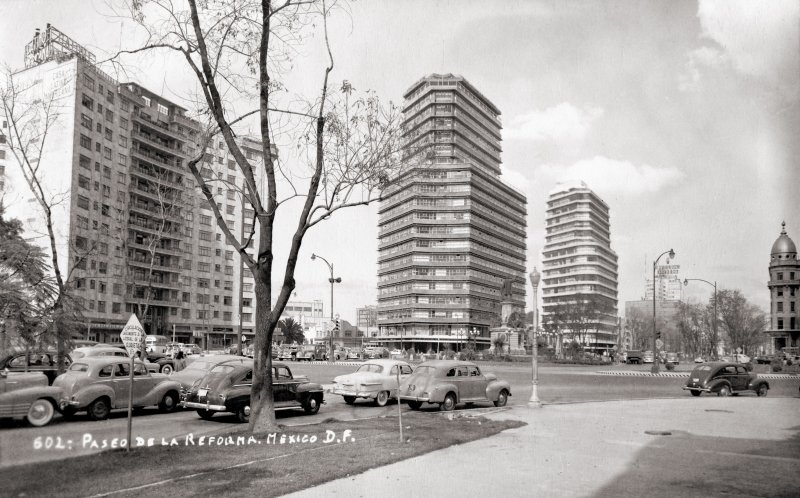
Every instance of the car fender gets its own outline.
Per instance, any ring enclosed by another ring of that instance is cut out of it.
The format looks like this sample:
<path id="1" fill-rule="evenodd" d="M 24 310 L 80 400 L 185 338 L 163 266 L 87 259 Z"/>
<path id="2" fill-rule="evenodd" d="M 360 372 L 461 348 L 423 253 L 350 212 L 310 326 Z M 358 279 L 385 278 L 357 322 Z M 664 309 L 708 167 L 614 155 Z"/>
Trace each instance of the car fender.
<path id="1" fill-rule="evenodd" d="M 33 402 L 39 399 L 45 399 L 49 401 L 57 408 L 59 405 L 59 401 L 63 396 L 63 391 L 61 388 L 49 386 L 33 386 L 25 388 L 11 391 L 0 394 L 0 415 L 10 417 L 26 415 L 28 410 Z"/>
<path id="2" fill-rule="evenodd" d="M 732 387 L 729 381 L 722 379 L 718 379 L 712 381 L 708 383 L 707 387 L 710 392 L 715 392 L 719 390 L 723 385 L 728 387 L 732 392 Z"/>
<path id="3" fill-rule="evenodd" d="M 498 380 L 490 382 L 487 386 L 486 391 L 487 400 L 488 399 L 491 401 L 497 401 L 500 393 L 504 388 L 511 396 L 510 384 L 506 381 Z"/>
<path id="4" fill-rule="evenodd" d="M 459 402 L 460 398 L 460 394 L 458 389 L 456 385 L 452 383 L 446 382 L 441 383 L 437 383 L 433 389 L 429 393 L 431 403 L 437 402 L 435 403 L 443 402 L 445 397 L 447 393 L 451 392 L 455 393 L 456 397 L 456 402 Z"/>
<path id="5" fill-rule="evenodd" d="M 166 393 L 171 390 L 174 391 L 180 395 L 181 389 L 181 385 L 178 381 L 169 381 L 161 382 L 155 386 L 149 391 L 145 397 L 145 402 L 142 404 L 151 405 L 158 404 Z"/>
<path id="6" fill-rule="evenodd" d="M 759 386 L 763 384 L 764 385 L 766 385 L 767 389 L 770 389 L 769 383 L 766 380 L 758 378 L 755 378 L 748 383 L 748 389 L 754 391 L 758 390 Z"/>
<path id="7" fill-rule="evenodd" d="M 248 393 L 246 394 L 236 394 L 230 397 L 226 397 L 225 402 L 225 407 L 231 412 L 236 413 L 241 407 L 250 405 L 250 394 Z"/>
<path id="8" fill-rule="evenodd" d="M 114 389 L 106 385 L 91 384 L 78 390 L 72 397 L 77 403 L 78 409 L 84 409 L 95 400 L 103 396 L 109 397 L 111 406 L 115 406 L 115 398 L 116 398 Z"/>
<path id="9" fill-rule="evenodd" d="M 324 392 L 323 388 L 320 384 L 307 382 L 309 383 L 304 383 L 297 386 L 297 393 Z"/>

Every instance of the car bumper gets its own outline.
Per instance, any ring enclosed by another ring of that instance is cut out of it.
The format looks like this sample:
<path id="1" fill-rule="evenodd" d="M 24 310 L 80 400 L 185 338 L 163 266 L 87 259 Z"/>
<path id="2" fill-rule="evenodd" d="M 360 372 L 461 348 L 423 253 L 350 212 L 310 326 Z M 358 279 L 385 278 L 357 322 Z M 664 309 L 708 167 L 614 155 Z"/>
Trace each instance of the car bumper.
<path id="1" fill-rule="evenodd" d="M 712 391 L 708 388 L 697 387 L 683 386 L 682 388 L 683 390 L 696 391 L 707 392 L 707 393 Z"/>
<path id="2" fill-rule="evenodd" d="M 184 408 L 203 409 L 210 411 L 228 411 L 224 405 L 216 405 L 205 403 L 186 401 L 184 401 L 179 404 Z"/>
<path id="3" fill-rule="evenodd" d="M 75 407 L 79 407 L 80 403 L 76 400 L 71 400 L 61 399 L 58 404 L 59 410 L 62 410 L 70 406 Z"/>
<path id="4" fill-rule="evenodd" d="M 428 402 L 428 403 L 432 402 L 430 397 L 412 396 L 406 395 L 402 395 L 399 397 L 403 400 L 409 401 Z"/>
<path id="5" fill-rule="evenodd" d="M 333 388 L 330 393 L 345 396 L 352 396 L 360 398 L 376 398 L 378 391 L 372 391 L 358 390 L 342 388 Z"/>

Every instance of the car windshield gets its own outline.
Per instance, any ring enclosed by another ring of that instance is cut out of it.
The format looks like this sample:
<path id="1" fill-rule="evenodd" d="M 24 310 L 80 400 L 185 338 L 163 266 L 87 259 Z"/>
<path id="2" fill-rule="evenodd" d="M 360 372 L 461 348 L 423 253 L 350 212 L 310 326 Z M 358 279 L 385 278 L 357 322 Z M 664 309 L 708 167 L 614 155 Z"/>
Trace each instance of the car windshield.
<path id="1" fill-rule="evenodd" d="M 69 371 L 77 371 L 81 372 L 89 370 L 88 369 L 88 365 L 86 364 L 78 363 L 74 363 L 70 366 Z"/>
<path id="2" fill-rule="evenodd" d="M 383 370 L 383 366 L 376 364 L 365 364 L 360 366 L 357 370 L 357 372 L 368 372 L 381 373 Z"/>
<path id="3" fill-rule="evenodd" d="M 429 375 L 433 375 L 436 371 L 435 367 L 429 366 L 419 366 L 414 370 L 414 374 Z"/>
<path id="4" fill-rule="evenodd" d="M 185 368 L 188 370 L 207 370 L 213 363 L 212 361 L 196 360 Z"/>
<path id="5" fill-rule="evenodd" d="M 210 373 L 213 374 L 226 374 L 231 372 L 234 370 L 234 366 L 224 365 L 217 365 L 212 369 Z"/>
<path id="6" fill-rule="evenodd" d="M 85 356 L 85 353 L 83 352 L 77 351 L 73 351 L 71 354 L 72 359 L 75 360 L 79 359 Z"/>

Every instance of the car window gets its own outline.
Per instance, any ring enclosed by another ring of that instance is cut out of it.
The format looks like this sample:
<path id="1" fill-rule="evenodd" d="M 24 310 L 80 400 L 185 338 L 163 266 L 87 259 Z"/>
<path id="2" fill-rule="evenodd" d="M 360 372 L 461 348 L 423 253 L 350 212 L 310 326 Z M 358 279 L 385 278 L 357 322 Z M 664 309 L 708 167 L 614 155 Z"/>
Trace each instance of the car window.
<path id="1" fill-rule="evenodd" d="M 234 367 L 229 365 L 218 365 L 211 369 L 210 373 L 213 374 L 226 374 L 232 372 L 234 369 Z"/>
<path id="2" fill-rule="evenodd" d="M 728 366 L 724 368 L 720 373 L 728 375 L 729 374 L 734 374 L 735 372 L 735 368 L 732 366 Z"/>
<path id="3" fill-rule="evenodd" d="M 460 376 L 469 376 L 469 372 L 468 367 L 464 366 L 460 367 L 458 367 L 459 375 Z"/>
<path id="4" fill-rule="evenodd" d="M 398 374 L 398 366 L 396 365 L 394 365 L 391 369 L 389 373 L 390 376 L 397 376 Z"/>
<path id="5" fill-rule="evenodd" d="M 422 365 L 424 366 L 418 366 L 416 370 L 414 372 L 415 374 L 424 375 L 433 375 L 437 372 L 436 371 L 435 367 L 430 366 L 426 366 Z"/>
<path id="6" fill-rule="evenodd" d="M 383 366 L 376 364 L 368 363 L 360 366 L 357 370 L 357 372 L 368 372 L 381 373 L 383 370 Z"/>
<path id="7" fill-rule="evenodd" d="M 84 372 L 88 370 L 88 366 L 87 364 L 79 363 L 74 363 L 69 367 L 69 371 L 73 371 Z"/>
<path id="8" fill-rule="evenodd" d="M 289 371 L 286 367 L 281 367 L 277 368 L 277 374 L 276 378 L 280 380 L 283 380 L 292 379 L 292 377 Z"/>
<path id="9" fill-rule="evenodd" d="M 24 367 L 27 363 L 26 358 L 23 354 L 23 356 L 18 356 L 12 359 L 8 364 L 11 367 Z"/>
<path id="10" fill-rule="evenodd" d="M 406 365 L 402 365 L 400 366 L 401 370 L 401 374 L 403 375 L 407 375 L 412 373 L 412 370 L 410 366 Z"/>
<path id="11" fill-rule="evenodd" d="M 120 377 L 126 376 L 130 376 L 130 370 L 128 365 L 123 363 L 120 363 L 115 365 L 115 376 Z"/>
<path id="12" fill-rule="evenodd" d="M 457 375 L 457 370 L 454 368 L 453 368 L 449 370 L 448 371 L 446 375 L 448 377 L 453 377 Z"/>
<path id="13" fill-rule="evenodd" d="M 478 367 L 474 366 L 470 366 L 469 368 L 470 376 L 479 376 L 481 375 L 479 370 Z"/>
<path id="14" fill-rule="evenodd" d="M 112 365 L 108 365 L 104 367 L 98 372 L 98 377 L 111 377 L 114 366 Z"/>
<path id="15" fill-rule="evenodd" d="M 241 382 L 246 383 L 252 383 L 253 377 L 253 372 L 252 370 L 248 370 L 245 375 Z"/>
<path id="16" fill-rule="evenodd" d="M 736 369 L 736 373 L 739 375 L 747 374 L 745 368 L 741 366 L 737 366 Z"/>
<path id="17" fill-rule="evenodd" d="M 140 363 L 138 363 L 134 365 L 134 375 L 137 376 L 143 376 L 148 374 L 147 369 L 145 365 Z"/>

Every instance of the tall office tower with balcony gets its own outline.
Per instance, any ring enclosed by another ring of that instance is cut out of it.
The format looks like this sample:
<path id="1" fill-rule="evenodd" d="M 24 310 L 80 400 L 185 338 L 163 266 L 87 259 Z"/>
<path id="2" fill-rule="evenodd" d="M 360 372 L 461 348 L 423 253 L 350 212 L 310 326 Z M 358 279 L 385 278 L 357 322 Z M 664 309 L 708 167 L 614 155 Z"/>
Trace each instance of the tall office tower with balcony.
<path id="1" fill-rule="evenodd" d="M 561 323 L 559 331 L 564 333 L 565 341 L 579 341 L 589 350 L 599 352 L 611 349 L 616 344 L 617 328 L 618 276 L 618 259 L 610 244 L 610 217 L 608 205 L 584 183 L 559 185 L 548 197 L 546 213 L 546 239 L 543 251 L 543 323 L 554 320 Z M 582 323 L 580 331 L 563 327 L 565 323 Z M 583 310 L 585 316 L 577 317 L 574 310 Z"/>
<path id="2" fill-rule="evenodd" d="M 70 275 L 70 292 L 81 305 L 86 322 L 86 337 L 105 342 L 118 342 L 120 330 L 132 312 L 138 312 L 149 334 L 175 335 L 181 342 L 200 342 L 212 348 L 233 342 L 240 328 L 252 335 L 255 305 L 253 281 L 218 228 L 209 205 L 187 169 L 186 162 L 199 154 L 196 146 L 199 123 L 186 117 L 184 108 L 135 83 L 119 83 L 96 66 L 93 54 L 49 24 L 45 32 L 37 32 L 25 50 L 25 68 L 13 75 L 17 88 L 25 89 L 24 99 L 38 98 L 53 102 L 56 110 L 40 162 L 44 189 L 64 200 L 53 207 L 55 237 L 62 275 Z M 240 237 L 251 232 L 254 214 L 242 202 L 243 177 L 222 141 L 209 146 L 199 166 L 229 227 Z M 18 199 L 9 206 L 9 215 L 23 221 L 27 234 L 46 234 L 40 208 L 28 199 Z M 237 140 L 248 159 L 257 163 L 262 153 L 260 140 L 243 137 Z M 15 178 L 14 193 L 31 197 L 23 178 Z M 39 241 L 50 250 L 46 237 Z"/>
<path id="3" fill-rule="evenodd" d="M 424 160 L 410 159 L 404 171 L 385 192 L 379 208 L 379 227 L 378 340 L 386 345 L 421 351 L 463 348 L 472 333 L 479 347 L 487 347 L 490 341 L 489 328 L 500 323 L 501 301 L 511 301 L 517 311 L 525 308 L 526 196 L 501 180 L 501 126 L 499 109 L 462 76 L 432 74 L 417 81 L 405 93 L 403 132 L 407 152 Z"/>

